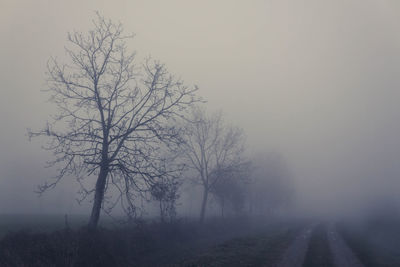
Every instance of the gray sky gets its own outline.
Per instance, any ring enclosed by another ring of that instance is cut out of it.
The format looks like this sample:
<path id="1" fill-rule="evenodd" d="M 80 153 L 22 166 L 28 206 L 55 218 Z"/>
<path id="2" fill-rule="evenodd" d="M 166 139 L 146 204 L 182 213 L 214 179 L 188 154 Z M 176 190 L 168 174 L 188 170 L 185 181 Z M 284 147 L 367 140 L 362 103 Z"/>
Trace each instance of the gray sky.
<path id="1" fill-rule="evenodd" d="M 210 109 L 223 109 L 229 120 L 245 129 L 250 147 L 278 152 L 286 158 L 298 185 L 299 203 L 305 204 L 312 210 L 322 206 L 335 209 L 359 207 L 378 196 L 395 196 L 400 184 L 400 67 L 400 1 L 374 0 L 243 1 L 222 0 L 216 1 L 77 1 L 31 0 L 21 1 L 1 0 L 0 5 L 0 31 L 1 35 L 0 66 L 0 122 L 1 127 L 0 150 L 0 212 L 36 212 L 41 210 L 64 213 L 79 210 L 73 199 L 72 181 L 64 181 L 58 189 L 39 199 L 33 193 L 35 186 L 53 173 L 42 168 L 49 155 L 40 149 L 40 141 L 27 142 L 26 128 L 40 128 L 52 113 L 52 106 L 46 102 L 44 73 L 47 60 L 51 55 L 63 59 L 67 32 L 74 29 L 84 31 L 89 29 L 95 10 L 112 19 L 122 21 L 127 32 L 133 32 L 137 35 L 130 45 L 142 57 L 150 55 L 166 63 L 170 71 L 179 75 L 189 84 L 199 84 L 201 95 L 206 98 Z"/>

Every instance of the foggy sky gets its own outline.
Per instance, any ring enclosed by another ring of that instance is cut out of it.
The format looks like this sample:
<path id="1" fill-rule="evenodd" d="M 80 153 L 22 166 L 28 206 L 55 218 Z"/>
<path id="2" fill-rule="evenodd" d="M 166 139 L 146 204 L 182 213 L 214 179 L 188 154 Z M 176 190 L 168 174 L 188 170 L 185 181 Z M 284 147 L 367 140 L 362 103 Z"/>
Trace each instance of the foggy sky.
<path id="1" fill-rule="evenodd" d="M 400 26 L 400 3 L 396 0 L 274 1 L 232 1 L 228 0 L 210 1 L 55 1 L 51 0 L 23 1 L 1 0 L 0 5 L 0 122 L 1 127 L 0 150 L 0 212 L 56 212 L 65 213 L 82 211 L 74 200 L 77 187 L 72 179 L 63 181 L 58 188 L 39 199 L 33 192 L 35 186 L 56 172 L 42 168 L 51 155 L 41 149 L 39 140 L 28 142 L 26 128 L 38 129 L 44 125 L 53 111 L 53 106 L 47 102 L 45 79 L 46 63 L 51 55 L 63 60 L 67 32 L 75 29 L 85 31 L 89 29 L 96 10 L 107 17 L 123 23 L 126 31 L 136 33 L 128 47 L 137 50 L 139 58 L 151 55 L 165 63 L 170 71 L 180 76 L 190 85 L 197 84 L 210 109 L 222 109 L 231 122 L 244 128 L 251 151 L 262 150 L 278 152 L 287 160 L 296 181 L 299 205 L 316 212 L 325 208 L 344 211 L 362 207 L 380 197 L 396 197 L 400 182 Z"/>

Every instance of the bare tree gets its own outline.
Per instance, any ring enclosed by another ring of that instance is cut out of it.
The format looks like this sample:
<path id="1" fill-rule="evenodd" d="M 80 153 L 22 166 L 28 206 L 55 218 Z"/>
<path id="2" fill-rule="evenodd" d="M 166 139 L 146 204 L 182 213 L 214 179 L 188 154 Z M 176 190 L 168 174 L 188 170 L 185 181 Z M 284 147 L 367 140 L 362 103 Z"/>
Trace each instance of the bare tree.
<path id="1" fill-rule="evenodd" d="M 219 180 L 233 172 L 240 170 L 244 161 L 243 157 L 244 147 L 244 135 L 241 129 L 229 126 L 224 122 L 221 114 L 217 113 L 209 116 L 200 108 L 193 109 L 191 122 L 187 122 L 184 144 L 183 155 L 187 162 L 187 167 L 195 172 L 194 181 L 203 186 L 203 194 L 200 215 L 200 222 L 204 221 L 207 203 L 209 194 Z"/>
<path id="2" fill-rule="evenodd" d="M 94 200 L 88 228 L 96 229 L 106 193 L 112 185 L 119 194 L 117 200 L 126 207 L 126 211 L 132 215 L 135 211 L 134 202 L 135 192 L 139 194 L 154 183 L 156 179 L 168 174 L 172 168 L 166 168 L 166 162 L 159 150 L 167 149 L 176 139 L 178 135 L 173 121 L 180 116 L 182 111 L 198 99 L 193 95 L 197 88 L 189 88 L 169 73 L 164 65 L 149 59 L 139 66 L 135 65 L 135 53 L 127 51 L 126 41 L 132 38 L 132 35 L 124 35 L 122 25 L 108 20 L 98 14 L 93 23 L 94 28 L 86 34 L 75 32 L 68 34 L 68 45 L 66 49 L 69 60 L 67 64 L 61 64 L 54 58 L 50 59 L 48 65 L 48 76 L 50 100 L 57 105 L 59 112 L 43 130 L 36 132 L 30 131 L 30 137 L 45 136 L 50 140 L 46 148 L 54 153 L 55 159 L 48 164 L 59 166 L 59 174 L 51 181 L 39 186 L 40 193 L 52 188 L 65 176 L 74 175 L 82 185 L 85 177 L 96 176 L 95 183 L 90 183 L 91 187 L 82 187 L 82 199 L 94 192 Z"/>

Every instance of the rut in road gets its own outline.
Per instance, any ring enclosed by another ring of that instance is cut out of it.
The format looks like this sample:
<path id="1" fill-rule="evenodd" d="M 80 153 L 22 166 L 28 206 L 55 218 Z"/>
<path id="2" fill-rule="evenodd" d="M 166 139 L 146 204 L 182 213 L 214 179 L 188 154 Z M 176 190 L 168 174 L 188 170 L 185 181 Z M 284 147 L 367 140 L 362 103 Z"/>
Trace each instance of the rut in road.
<path id="1" fill-rule="evenodd" d="M 327 226 L 321 223 L 315 227 L 311 236 L 310 241 L 306 255 L 305 259 L 302 266 L 313 267 L 334 267 L 333 261 L 333 257 L 330 249 L 327 234 Z"/>
<path id="2" fill-rule="evenodd" d="M 354 254 L 337 231 L 334 225 L 330 224 L 328 227 L 328 240 L 334 263 L 334 266 L 343 267 L 341 266 L 358 267 L 362 267 L 364 266 L 360 261 Z"/>

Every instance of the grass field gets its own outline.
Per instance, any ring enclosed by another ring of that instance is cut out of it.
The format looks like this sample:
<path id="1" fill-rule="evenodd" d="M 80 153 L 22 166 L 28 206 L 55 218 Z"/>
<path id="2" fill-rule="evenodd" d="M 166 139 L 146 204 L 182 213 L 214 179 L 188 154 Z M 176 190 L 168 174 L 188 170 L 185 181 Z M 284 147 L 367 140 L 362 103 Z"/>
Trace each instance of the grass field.
<path id="1" fill-rule="evenodd" d="M 37 232 L 49 232 L 62 229 L 65 227 L 65 215 L 57 214 L 0 214 L 0 238 L 4 236 L 7 232 L 14 231 L 21 231 L 21 230 Z M 67 219 L 69 226 L 73 228 L 77 228 L 82 226 L 86 223 L 87 219 L 87 215 L 69 215 Z"/>
<path id="2" fill-rule="evenodd" d="M 400 220 L 379 220 L 368 221 L 363 223 L 341 224 L 339 229 L 342 235 L 348 244 L 365 266 L 400 267 Z"/>
<path id="3" fill-rule="evenodd" d="M 233 266 L 273 266 L 278 263 L 282 255 L 297 234 L 300 228 L 298 227 L 291 228 L 287 227 L 276 227 L 264 232 L 254 235 L 230 240 L 216 246 L 210 248 L 206 251 L 193 259 L 182 262 L 179 266 Z"/>
<path id="4" fill-rule="evenodd" d="M 163 224 L 148 221 L 134 226 L 103 227 L 94 235 L 87 233 L 79 227 L 86 224 L 86 216 L 70 216 L 69 221 L 70 228 L 65 228 L 65 218 L 61 215 L 2 215 L 0 226 L 1 239 L 0 244 L 0 266 L 263 266 L 267 263 L 275 262 L 291 241 L 300 227 L 298 223 L 287 223 L 258 220 L 253 221 L 241 218 L 226 220 L 210 220 L 204 225 L 200 225 L 196 222 L 181 220 L 171 224 Z M 103 225 L 107 225 L 108 221 L 103 221 Z"/>

